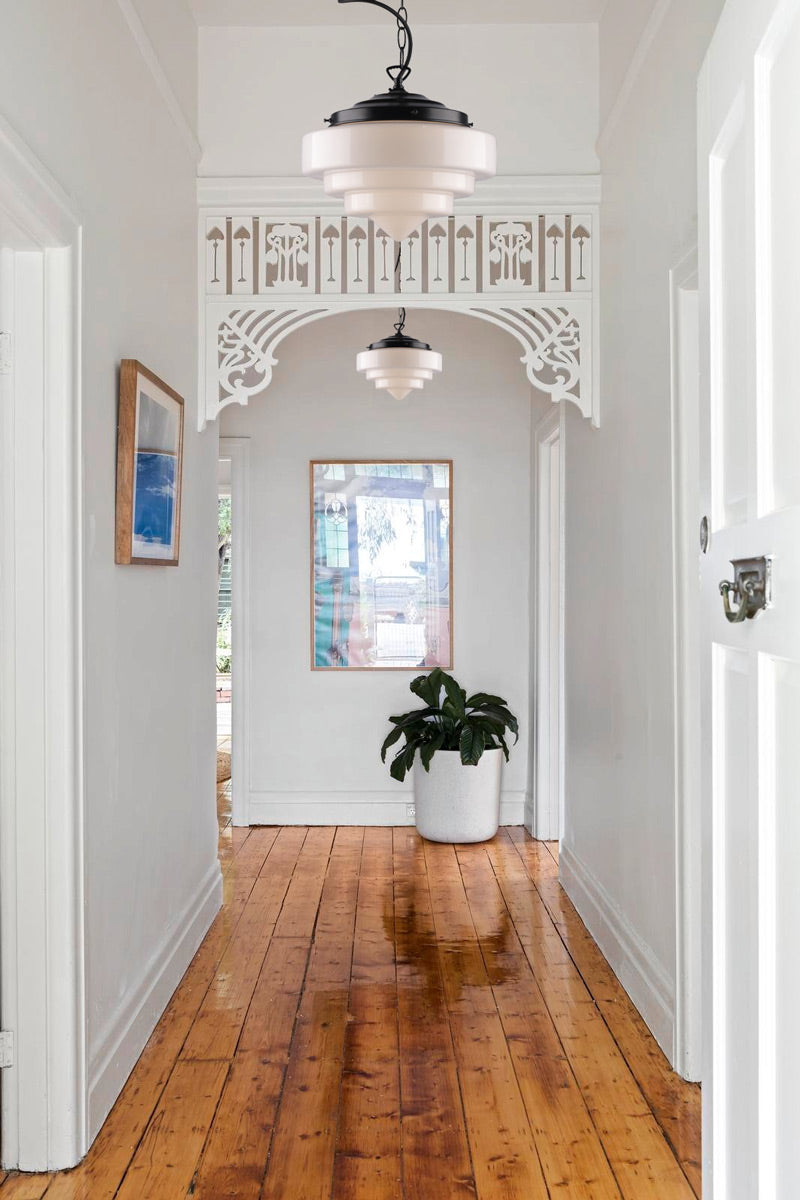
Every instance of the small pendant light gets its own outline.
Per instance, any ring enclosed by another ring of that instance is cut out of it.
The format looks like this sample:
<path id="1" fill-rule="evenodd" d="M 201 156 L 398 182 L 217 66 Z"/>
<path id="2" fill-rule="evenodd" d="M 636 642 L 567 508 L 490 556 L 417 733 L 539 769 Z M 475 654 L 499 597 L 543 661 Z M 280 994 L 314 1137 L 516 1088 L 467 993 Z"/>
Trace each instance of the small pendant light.
<path id="1" fill-rule="evenodd" d="M 442 355 L 432 350 L 430 345 L 407 336 L 403 333 L 407 310 L 400 308 L 398 321 L 395 325 L 395 334 L 371 344 L 357 356 L 357 371 L 365 373 L 366 378 L 374 382 L 377 389 L 386 389 L 396 400 L 403 400 L 413 389 L 421 389 L 426 381 L 433 379 L 434 374 L 442 371 Z"/>
<path id="2" fill-rule="evenodd" d="M 347 215 L 370 217 L 395 240 L 402 241 L 427 218 L 445 218 L 453 212 L 454 197 L 472 195 L 476 180 L 496 174 L 496 143 L 493 135 L 474 130 L 466 114 L 404 89 L 414 46 L 404 3 L 396 10 L 378 0 L 338 0 L 342 3 L 363 2 L 385 10 L 397 19 L 400 62 L 386 69 L 393 84 L 390 90 L 336 112 L 328 120 L 329 128 L 304 135 L 302 158 L 303 174 L 322 179 L 326 194 L 343 198 Z"/>

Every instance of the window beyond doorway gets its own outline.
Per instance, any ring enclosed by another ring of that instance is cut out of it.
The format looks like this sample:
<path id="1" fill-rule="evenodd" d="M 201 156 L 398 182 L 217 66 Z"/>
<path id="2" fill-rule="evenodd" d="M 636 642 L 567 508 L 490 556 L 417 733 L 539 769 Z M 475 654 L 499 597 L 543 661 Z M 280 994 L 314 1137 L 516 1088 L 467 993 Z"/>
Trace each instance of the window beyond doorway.
<path id="1" fill-rule="evenodd" d="M 232 540 L 232 503 L 230 489 L 231 460 L 219 459 L 218 466 L 217 542 L 218 548 L 218 564 L 216 662 L 217 809 L 221 829 L 231 821 L 232 732 L 232 690 L 231 686 L 232 634 L 232 581 L 231 562 Z"/>

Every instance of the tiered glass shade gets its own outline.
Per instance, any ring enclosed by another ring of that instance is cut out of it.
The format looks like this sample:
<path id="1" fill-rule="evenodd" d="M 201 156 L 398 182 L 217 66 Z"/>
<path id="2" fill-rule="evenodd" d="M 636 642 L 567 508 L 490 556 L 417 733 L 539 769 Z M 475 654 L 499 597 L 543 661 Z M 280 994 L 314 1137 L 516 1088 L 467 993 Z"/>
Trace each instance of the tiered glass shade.
<path id="1" fill-rule="evenodd" d="M 365 374 L 366 378 L 374 383 L 377 389 L 384 389 L 397 400 L 404 400 L 412 390 L 423 388 L 425 382 L 433 379 L 434 375 L 442 371 L 442 355 L 432 350 L 429 345 L 399 333 L 371 345 L 357 355 L 357 370 Z"/>
<path id="2" fill-rule="evenodd" d="M 405 238 L 427 218 L 443 219 L 453 213 L 454 198 L 472 195 L 476 180 L 496 174 L 496 143 L 493 135 L 471 129 L 466 115 L 422 96 L 399 89 L 378 95 L 332 115 L 329 128 L 304 135 L 302 163 L 303 174 L 322 179 L 326 194 L 343 198 L 346 214 L 371 218 L 397 242 Z"/>

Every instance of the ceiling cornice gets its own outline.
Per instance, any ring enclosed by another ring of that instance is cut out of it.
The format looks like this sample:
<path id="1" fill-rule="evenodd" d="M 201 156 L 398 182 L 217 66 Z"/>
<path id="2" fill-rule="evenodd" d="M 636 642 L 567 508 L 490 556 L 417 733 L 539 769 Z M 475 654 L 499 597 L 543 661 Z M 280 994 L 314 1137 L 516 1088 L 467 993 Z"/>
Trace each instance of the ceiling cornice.
<path id="1" fill-rule="evenodd" d="M 291 0 L 290 4 L 276 0 L 189 0 L 189 7 L 199 27 L 261 27 L 330 28 L 359 25 L 381 25 L 387 20 L 386 14 L 366 8 L 344 15 L 333 0 Z M 451 0 L 428 0 L 413 16 L 414 26 L 590 24 L 597 24 L 608 0 L 503 0 L 503 4 L 491 6 L 486 0 L 463 0 L 457 5 Z"/>
<path id="2" fill-rule="evenodd" d="M 338 213 L 344 211 L 341 201 L 325 195 L 318 181 L 299 177 L 214 177 L 198 177 L 197 194 L 199 208 L 221 208 L 231 212 L 237 210 L 268 209 L 276 215 L 297 210 Z M 571 206 L 575 208 L 599 205 L 601 197 L 601 176 L 597 174 L 585 175 L 499 176 L 477 183 L 475 194 L 466 200 L 456 201 L 456 210 L 463 212 L 482 212 L 488 209 L 499 214 L 552 206 Z"/>
<path id="3" fill-rule="evenodd" d="M 644 29 L 639 39 L 616 97 L 596 143 L 598 156 L 602 156 L 612 141 L 614 134 L 629 101 L 666 16 L 672 4 L 672 0 L 656 0 Z"/>
<path id="4" fill-rule="evenodd" d="M 196 135 L 181 105 L 158 55 L 135 6 L 133 0 L 117 0 L 117 4 L 143 60 L 151 75 L 173 122 L 193 159 L 198 163 L 202 153 L 201 147 Z"/>

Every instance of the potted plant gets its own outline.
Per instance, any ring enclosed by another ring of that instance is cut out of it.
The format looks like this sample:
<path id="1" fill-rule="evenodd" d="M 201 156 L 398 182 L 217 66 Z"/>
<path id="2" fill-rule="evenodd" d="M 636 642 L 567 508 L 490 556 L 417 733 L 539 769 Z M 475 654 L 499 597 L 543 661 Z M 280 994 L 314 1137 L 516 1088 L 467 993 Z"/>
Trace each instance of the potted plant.
<path id="1" fill-rule="evenodd" d="M 411 681 L 410 689 L 426 706 L 389 718 L 393 727 L 382 745 L 381 756 L 385 763 L 387 750 L 403 737 L 405 741 L 390 763 L 390 776 L 402 782 L 418 754 L 423 770 L 414 770 L 416 828 L 425 839 L 443 842 L 479 842 L 493 837 L 499 825 L 502 757 L 510 758 L 506 738 L 509 730 L 518 741 L 518 723 L 502 697 L 480 692 L 469 696 L 453 677 L 438 668 Z"/>

